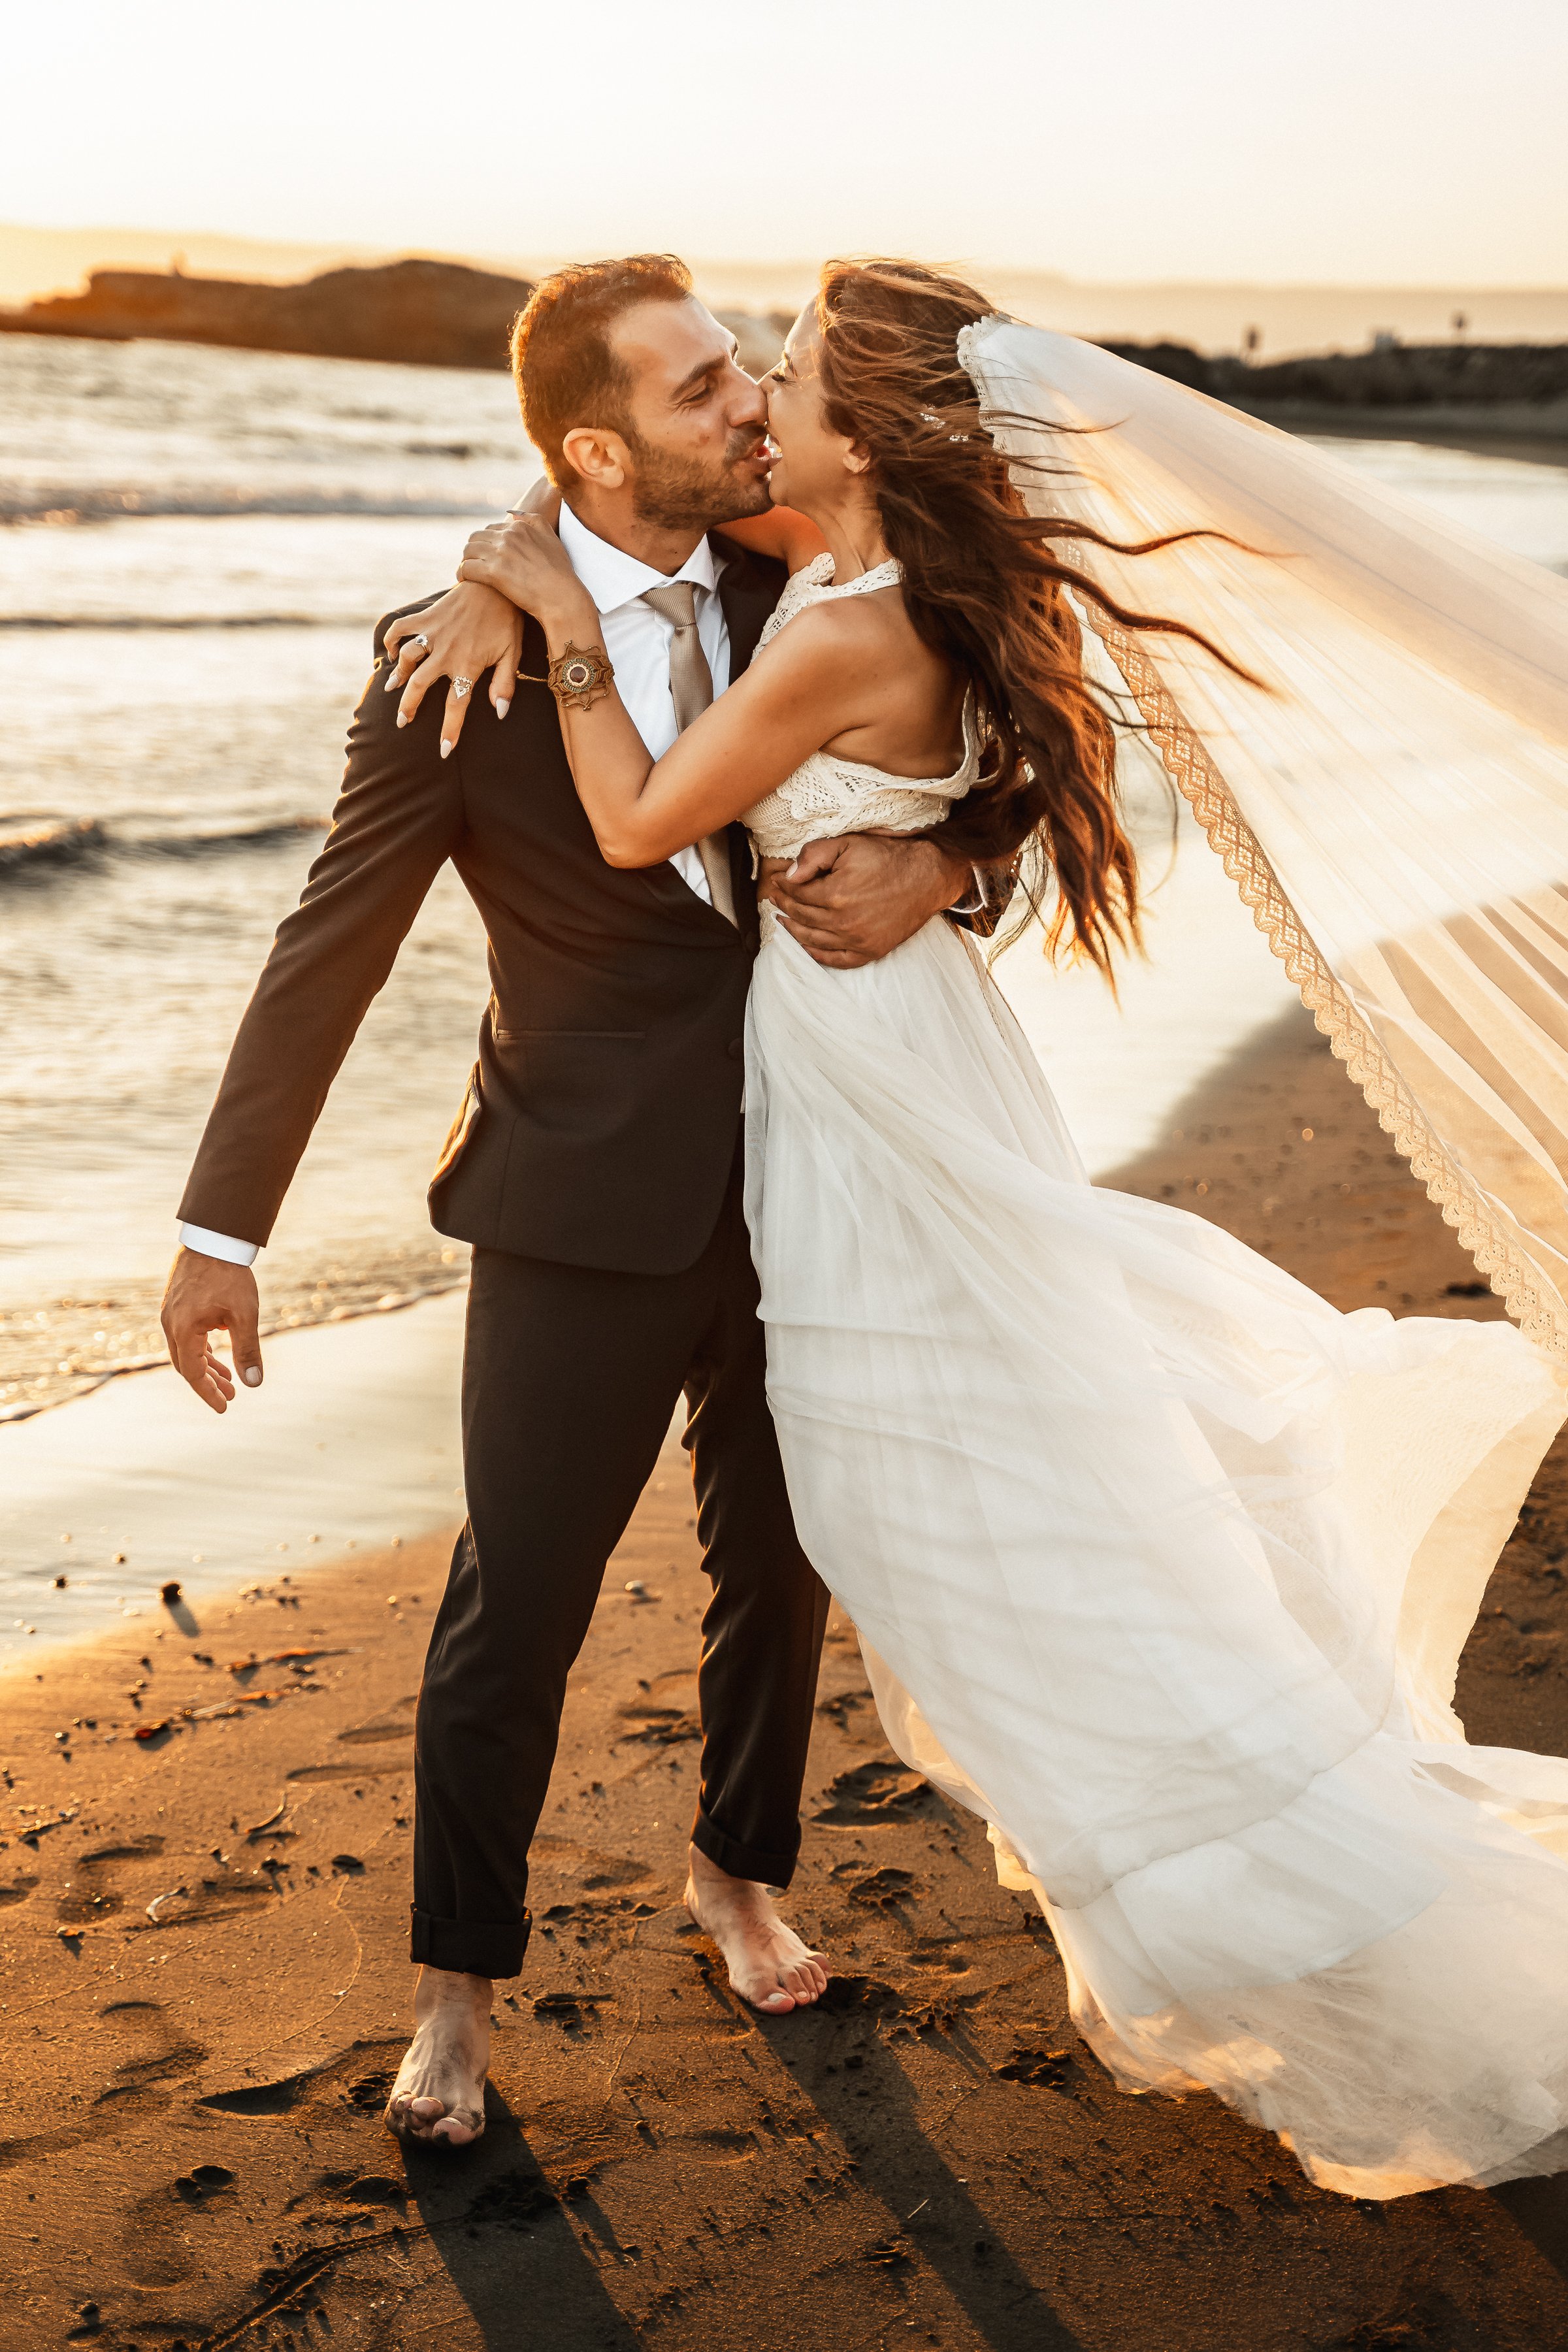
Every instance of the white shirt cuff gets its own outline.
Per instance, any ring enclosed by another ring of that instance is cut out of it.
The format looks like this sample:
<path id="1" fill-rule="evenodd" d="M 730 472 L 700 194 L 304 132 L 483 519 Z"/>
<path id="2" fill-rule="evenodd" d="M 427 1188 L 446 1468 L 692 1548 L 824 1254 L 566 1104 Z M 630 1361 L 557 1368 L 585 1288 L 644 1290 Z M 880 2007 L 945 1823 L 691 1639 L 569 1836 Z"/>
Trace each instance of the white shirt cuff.
<path id="1" fill-rule="evenodd" d="M 242 1265 L 252 1265 L 258 1254 L 258 1245 L 184 1222 L 179 1229 L 182 1246 L 197 1254 Z"/>
<path id="2" fill-rule="evenodd" d="M 984 911 L 986 905 L 984 888 L 978 869 L 971 866 L 971 889 L 964 897 L 949 907 L 945 911 L 951 916 L 972 916 Z"/>

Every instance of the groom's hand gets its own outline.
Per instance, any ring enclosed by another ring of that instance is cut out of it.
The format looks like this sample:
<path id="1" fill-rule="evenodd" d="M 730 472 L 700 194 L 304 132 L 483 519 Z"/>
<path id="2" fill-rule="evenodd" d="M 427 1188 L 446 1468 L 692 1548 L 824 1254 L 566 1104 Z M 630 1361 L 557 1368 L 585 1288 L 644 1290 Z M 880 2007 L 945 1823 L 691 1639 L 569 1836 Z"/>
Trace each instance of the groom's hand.
<path id="1" fill-rule="evenodd" d="M 786 929 L 819 964 L 850 970 L 880 959 L 973 889 L 970 863 L 948 855 L 932 842 L 870 832 L 807 845 L 791 866 L 772 876 L 762 893 L 774 903 Z"/>
<path id="2" fill-rule="evenodd" d="M 226 1411 L 236 1389 L 230 1368 L 209 1344 L 211 1332 L 221 1329 L 229 1333 L 234 1366 L 247 1387 L 261 1384 L 262 1364 L 258 1336 L 258 1293 L 253 1269 L 182 1248 L 176 1256 L 166 1288 L 161 1319 L 173 1364 L 204 1402 L 219 1414 Z"/>

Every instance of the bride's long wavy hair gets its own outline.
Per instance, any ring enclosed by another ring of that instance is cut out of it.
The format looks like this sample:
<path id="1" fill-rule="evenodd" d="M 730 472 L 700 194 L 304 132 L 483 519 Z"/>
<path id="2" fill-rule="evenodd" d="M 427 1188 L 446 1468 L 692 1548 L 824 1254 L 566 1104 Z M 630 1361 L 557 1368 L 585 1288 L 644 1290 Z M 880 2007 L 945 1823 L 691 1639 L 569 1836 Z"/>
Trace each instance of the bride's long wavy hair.
<path id="1" fill-rule="evenodd" d="M 902 565 L 908 610 L 919 635 L 973 679 L 987 731 L 987 785 L 960 802 L 931 837 L 979 863 L 1020 858 L 1020 878 L 1046 929 L 1047 951 L 1083 955 L 1110 975 L 1115 950 L 1139 940 L 1138 859 L 1118 807 L 1114 724 L 1084 674 L 1080 625 L 1066 591 L 1087 586 L 1062 550 L 1086 540 L 1134 554 L 1173 543 L 1171 538 L 1123 548 L 1079 521 L 1028 514 L 1006 458 L 982 423 L 975 387 L 957 358 L 960 330 L 994 313 L 994 306 L 967 283 L 915 262 L 872 259 L 826 264 L 816 300 L 821 384 L 829 427 L 865 448 L 888 550 Z M 1124 608 L 1098 588 L 1094 600 L 1124 628 L 1187 635 L 1235 668 L 1219 648 L 1177 621 Z M 1042 904 L 1054 880 L 1055 906 Z"/>

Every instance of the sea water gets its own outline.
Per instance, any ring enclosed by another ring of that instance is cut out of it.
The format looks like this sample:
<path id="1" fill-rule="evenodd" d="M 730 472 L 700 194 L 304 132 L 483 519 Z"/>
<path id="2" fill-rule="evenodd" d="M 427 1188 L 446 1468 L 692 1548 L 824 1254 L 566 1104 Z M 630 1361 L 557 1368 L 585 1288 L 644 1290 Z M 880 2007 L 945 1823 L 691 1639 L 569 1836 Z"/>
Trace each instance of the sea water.
<path id="1" fill-rule="evenodd" d="M 183 1183 L 231 1037 L 279 919 L 296 900 L 338 785 L 346 723 L 367 674 L 374 618 L 447 583 L 468 530 L 504 509 L 537 475 L 507 376 L 136 343 L 0 336 L 0 1415 L 54 1402 L 159 1346 L 154 1313 Z M 275 1321 L 320 1321 L 460 1279 L 464 1255 L 431 1234 L 423 1204 L 426 1177 L 462 1092 L 488 994 L 482 934 L 451 872 L 438 880 L 343 1067 L 263 1261 L 264 1295 Z M 1152 904 L 1153 965 L 1132 976 L 1125 1022 L 1099 983 L 1043 991 L 1031 942 L 1013 950 L 1005 981 L 1037 1038 L 1092 1168 L 1110 1167 L 1154 1139 L 1170 1102 L 1290 994 L 1221 871 L 1188 824 L 1173 873 Z M 1568 470 L 1443 449 L 1335 440 L 1333 454 L 1543 562 L 1568 571 Z M 1168 819 L 1152 805 L 1141 826 L 1152 868 L 1166 862 Z"/>
<path id="2" fill-rule="evenodd" d="M 449 583 L 468 531 L 512 502 L 537 475 L 508 376 L 132 343 L 0 337 L 0 1413 L 73 1392 L 106 1365 L 157 1349 L 155 1308 L 184 1178 L 232 1035 L 279 920 L 297 898 L 338 787 L 347 722 L 367 676 L 374 618 Z M 338 1083 L 268 1254 L 267 1302 L 279 1321 L 315 1320 L 458 1277 L 466 1253 L 443 1247 L 423 1214 L 424 1184 L 462 1092 L 488 992 L 481 929 L 449 870 L 435 887 Z"/>

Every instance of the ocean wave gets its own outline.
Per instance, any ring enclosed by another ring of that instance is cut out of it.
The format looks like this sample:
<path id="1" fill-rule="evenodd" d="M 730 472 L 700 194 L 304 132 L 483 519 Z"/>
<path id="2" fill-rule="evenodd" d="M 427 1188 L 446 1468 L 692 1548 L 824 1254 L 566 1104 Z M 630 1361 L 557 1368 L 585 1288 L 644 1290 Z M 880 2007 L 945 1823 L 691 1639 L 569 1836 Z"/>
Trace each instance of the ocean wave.
<path id="1" fill-rule="evenodd" d="M 35 1312 L 23 1306 L 0 1314 L 0 1425 L 24 1421 L 80 1397 L 123 1375 L 167 1367 L 168 1355 L 157 1325 L 162 1277 L 116 1281 L 112 1297 L 52 1298 Z M 259 1328 L 263 1340 L 288 1331 L 405 1309 L 466 1283 L 468 1253 L 458 1245 L 425 1244 L 416 1249 L 367 1250 L 361 1260 L 332 1265 L 323 1279 L 296 1265 L 269 1269 L 264 1279 L 266 1299 Z"/>
<path id="2" fill-rule="evenodd" d="M 363 631 L 367 625 L 363 614 L 334 614 L 292 613 L 220 615 L 153 615 L 142 614 L 0 614 L 0 631 L 212 631 L 280 628 L 355 628 Z"/>
<path id="3" fill-rule="evenodd" d="M 0 821 L 0 880 L 109 856 L 137 858 L 196 857 L 269 847 L 328 829 L 327 816 L 305 815 L 223 830 L 153 835 L 120 832 L 98 820 L 47 817 Z"/>
<path id="4" fill-rule="evenodd" d="M 14 831 L 0 830 L 0 877 L 42 866 L 74 863 L 104 845 L 105 828 L 95 820 L 45 820 L 27 821 L 23 827 Z"/>
<path id="5" fill-rule="evenodd" d="M 196 856 L 273 846 L 314 833 L 325 833 L 331 821 L 326 815 L 300 815 L 219 831 L 144 835 L 110 835 L 109 845 L 123 855 L 141 857 Z"/>
<path id="6" fill-rule="evenodd" d="M 465 496 L 376 488 L 361 490 L 342 486 L 329 489 L 297 488 L 254 489 L 244 487 L 204 486 L 169 489 L 90 485 L 29 485 L 0 481 L 0 524 L 38 523 L 59 526 L 128 518 L 187 517 L 205 519 L 259 515 L 302 517 L 491 518 L 504 513 L 516 490 L 501 483 Z"/>

